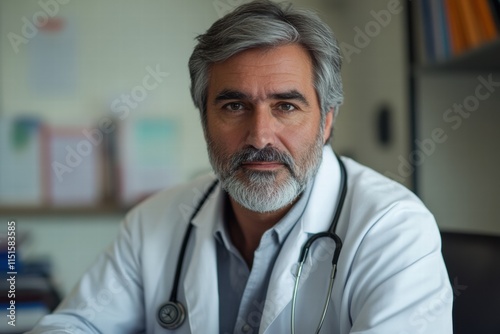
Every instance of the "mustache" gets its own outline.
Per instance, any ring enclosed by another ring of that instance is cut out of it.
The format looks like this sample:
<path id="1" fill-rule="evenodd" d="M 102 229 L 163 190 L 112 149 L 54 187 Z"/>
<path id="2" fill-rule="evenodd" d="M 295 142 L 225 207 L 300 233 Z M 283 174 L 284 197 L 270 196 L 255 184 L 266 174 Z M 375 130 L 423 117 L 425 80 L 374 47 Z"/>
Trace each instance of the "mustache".
<path id="1" fill-rule="evenodd" d="M 235 172 L 239 168 L 245 163 L 254 162 L 277 162 L 282 164 L 286 166 L 289 171 L 294 175 L 293 167 L 295 166 L 294 160 L 290 155 L 275 148 L 270 146 L 262 149 L 257 149 L 253 147 L 249 147 L 245 148 L 234 154 L 231 158 L 230 164 L 231 168 L 231 172 Z"/>

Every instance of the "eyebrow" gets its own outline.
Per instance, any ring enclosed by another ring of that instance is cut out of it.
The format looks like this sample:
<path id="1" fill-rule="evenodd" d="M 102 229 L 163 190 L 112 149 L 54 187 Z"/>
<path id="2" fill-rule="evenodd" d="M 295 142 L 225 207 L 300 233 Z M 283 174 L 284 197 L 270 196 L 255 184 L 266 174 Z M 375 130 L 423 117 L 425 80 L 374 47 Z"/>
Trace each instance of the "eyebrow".
<path id="1" fill-rule="evenodd" d="M 245 94 L 241 92 L 232 90 L 228 90 L 226 89 L 221 92 L 216 96 L 215 101 L 216 102 L 227 100 L 235 100 L 248 99 L 248 95 Z"/>
<path id="2" fill-rule="evenodd" d="M 309 106 L 309 104 L 306 98 L 302 94 L 295 90 L 290 90 L 292 91 L 271 94 L 271 98 L 275 99 L 284 100 L 297 100 L 303 103 L 304 105 Z"/>
<path id="3" fill-rule="evenodd" d="M 296 90 L 291 90 L 289 91 L 271 94 L 267 97 L 274 99 L 281 100 L 297 100 L 303 103 L 304 105 L 309 106 L 307 99 L 301 93 Z M 216 103 L 221 101 L 230 100 L 240 100 L 249 99 L 249 96 L 243 92 L 226 89 L 218 94 L 215 99 Z"/>

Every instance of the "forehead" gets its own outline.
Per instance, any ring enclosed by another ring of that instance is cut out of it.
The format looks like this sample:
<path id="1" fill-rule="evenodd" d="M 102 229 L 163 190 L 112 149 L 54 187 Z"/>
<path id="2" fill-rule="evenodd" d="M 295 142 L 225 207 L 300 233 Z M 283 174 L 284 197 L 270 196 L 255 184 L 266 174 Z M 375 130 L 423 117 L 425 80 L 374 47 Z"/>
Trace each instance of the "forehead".
<path id="1" fill-rule="evenodd" d="M 238 90 L 256 98 L 264 97 L 270 93 L 285 91 L 296 90 L 304 94 L 315 94 L 313 83 L 313 69 L 311 57 L 307 51 L 299 44 L 290 44 L 276 47 L 250 49 L 237 54 L 222 62 L 211 65 L 208 87 L 208 93 L 209 97 L 223 90 Z"/>

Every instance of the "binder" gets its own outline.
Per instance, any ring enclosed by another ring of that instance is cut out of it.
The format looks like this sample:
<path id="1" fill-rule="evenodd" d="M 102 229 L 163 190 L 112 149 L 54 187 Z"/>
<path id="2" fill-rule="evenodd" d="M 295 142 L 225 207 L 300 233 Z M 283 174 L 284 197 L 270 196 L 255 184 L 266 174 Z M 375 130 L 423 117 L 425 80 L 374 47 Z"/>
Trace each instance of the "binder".
<path id="1" fill-rule="evenodd" d="M 476 13 L 478 16 L 481 28 L 483 29 L 483 35 L 486 41 L 490 41 L 498 37 L 498 31 L 496 26 L 491 8 L 487 0 L 477 0 Z"/>
<path id="2" fill-rule="evenodd" d="M 475 11 L 474 4 L 476 0 L 457 0 L 461 19 L 463 23 L 465 30 L 465 36 L 467 43 L 467 48 L 472 48 L 477 47 L 483 43 L 485 39 L 483 35 L 482 30 L 478 21 L 478 17 L 476 16 Z"/>
<path id="3" fill-rule="evenodd" d="M 465 51 L 467 47 L 467 43 L 465 39 L 465 32 L 462 24 L 460 21 L 460 11 L 456 0 L 444 0 L 445 10 L 447 18 L 449 37 L 451 48 L 451 55 L 455 56 Z"/>

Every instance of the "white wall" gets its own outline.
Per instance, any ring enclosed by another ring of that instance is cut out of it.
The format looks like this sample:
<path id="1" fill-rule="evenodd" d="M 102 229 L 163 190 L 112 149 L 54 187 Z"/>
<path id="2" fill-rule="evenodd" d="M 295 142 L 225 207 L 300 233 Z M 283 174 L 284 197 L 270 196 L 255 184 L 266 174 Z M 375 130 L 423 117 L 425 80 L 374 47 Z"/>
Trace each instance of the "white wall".
<path id="1" fill-rule="evenodd" d="M 42 116 L 49 124 L 62 125 L 90 125 L 105 116 L 112 115 L 111 108 L 112 101 L 124 94 L 129 94 L 135 86 L 141 85 L 148 67 L 170 73 L 157 88 L 148 92 L 147 98 L 139 103 L 137 108 L 132 110 L 130 117 L 145 115 L 168 115 L 178 120 L 181 125 L 182 153 L 179 159 L 181 179 L 186 179 L 209 166 L 205 151 L 198 113 L 190 99 L 187 61 L 195 43 L 194 38 L 211 24 L 217 17 L 217 13 L 211 2 L 191 0 L 166 1 L 162 0 L 138 1 L 129 0 L 111 1 L 90 0 L 86 1 L 71 1 L 67 4 L 59 6 L 58 16 L 64 19 L 67 25 L 67 32 L 72 36 L 76 57 L 76 70 L 73 90 L 66 94 L 42 94 L 33 89 L 32 60 L 38 56 L 37 39 L 42 37 L 36 35 L 25 44 L 19 44 L 17 54 L 8 38 L 10 32 L 22 35 L 23 17 L 32 20 L 33 15 L 44 11 L 37 0 L 24 1 L 4 1 L 0 2 L 1 55 L 0 60 L 2 96 L 2 115 L 7 116 L 22 112 Z"/>

